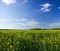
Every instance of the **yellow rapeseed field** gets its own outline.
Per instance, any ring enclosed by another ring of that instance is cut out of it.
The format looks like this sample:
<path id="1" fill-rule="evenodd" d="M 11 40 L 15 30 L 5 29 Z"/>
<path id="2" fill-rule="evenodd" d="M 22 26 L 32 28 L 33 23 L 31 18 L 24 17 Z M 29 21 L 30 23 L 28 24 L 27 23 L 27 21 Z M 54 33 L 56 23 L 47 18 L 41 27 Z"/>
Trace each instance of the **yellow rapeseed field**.
<path id="1" fill-rule="evenodd" d="M 60 51 L 60 30 L 0 30 L 0 51 Z"/>

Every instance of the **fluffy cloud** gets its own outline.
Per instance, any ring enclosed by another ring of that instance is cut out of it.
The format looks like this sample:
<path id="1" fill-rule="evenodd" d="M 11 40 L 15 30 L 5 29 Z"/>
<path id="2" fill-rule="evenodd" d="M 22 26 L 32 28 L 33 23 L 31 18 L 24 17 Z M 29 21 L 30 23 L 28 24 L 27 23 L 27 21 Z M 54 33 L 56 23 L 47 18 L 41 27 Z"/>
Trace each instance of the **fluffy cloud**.
<path id="1" fill-rule="evenodd" d="M 50 10 L 51 3 L 50 5 L 50 3 L 47 3 L 40 5 L 41 7 L 39 11 L 45 12 L 49 12 Z"/>
<path id="2" fill-rule="evenodd" d="M 13 4 L 16 3 L 16 0 L 3 0 L 1 1 L 7 5 Z"/>

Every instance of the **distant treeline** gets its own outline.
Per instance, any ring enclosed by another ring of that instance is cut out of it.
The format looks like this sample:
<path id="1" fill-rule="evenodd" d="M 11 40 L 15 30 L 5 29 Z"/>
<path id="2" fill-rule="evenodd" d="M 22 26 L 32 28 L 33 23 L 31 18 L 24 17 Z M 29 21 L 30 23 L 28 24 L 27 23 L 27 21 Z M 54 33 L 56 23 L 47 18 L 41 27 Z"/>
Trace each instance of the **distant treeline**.
<path id="1" fill-rule="evenodd" d="M 55 28 L 47 29 L 37 28 L 33 28 L 29 30 L 60 30 L 60 28 Z"/>
<path id="2" fill-rule="evenodd" d="M 0 29 L 1 30 L 60 30 L 60 28 L 52 28 L 48 29 L 36 28 L 33 28 L 29 29 Z"/>

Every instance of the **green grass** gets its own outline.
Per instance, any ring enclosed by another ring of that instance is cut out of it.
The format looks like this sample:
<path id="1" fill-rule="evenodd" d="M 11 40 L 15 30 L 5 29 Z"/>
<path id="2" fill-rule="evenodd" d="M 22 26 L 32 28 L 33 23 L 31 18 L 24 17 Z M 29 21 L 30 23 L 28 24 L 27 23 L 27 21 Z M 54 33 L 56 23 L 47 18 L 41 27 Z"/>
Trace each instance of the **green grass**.
<path id="1" fill-rule="evenodd" d="M 0 30 L 0 51 L 60 51 L 60 30 Z"/>

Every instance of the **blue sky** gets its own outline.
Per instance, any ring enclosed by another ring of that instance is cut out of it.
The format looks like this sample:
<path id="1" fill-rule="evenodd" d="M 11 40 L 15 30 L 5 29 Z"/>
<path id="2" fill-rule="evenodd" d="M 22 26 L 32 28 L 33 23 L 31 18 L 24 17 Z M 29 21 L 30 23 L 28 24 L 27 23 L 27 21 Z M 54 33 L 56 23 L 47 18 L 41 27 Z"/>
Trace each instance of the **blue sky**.
<path id="1" fill-rule="evenodd" d="M 0 0 L 0 29 L 23 29 L 36 28 L 60 28 L 60 0 Z"/>

